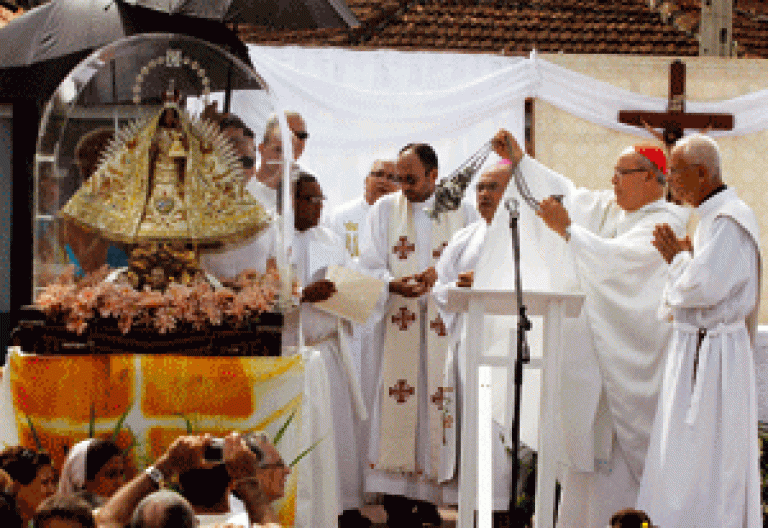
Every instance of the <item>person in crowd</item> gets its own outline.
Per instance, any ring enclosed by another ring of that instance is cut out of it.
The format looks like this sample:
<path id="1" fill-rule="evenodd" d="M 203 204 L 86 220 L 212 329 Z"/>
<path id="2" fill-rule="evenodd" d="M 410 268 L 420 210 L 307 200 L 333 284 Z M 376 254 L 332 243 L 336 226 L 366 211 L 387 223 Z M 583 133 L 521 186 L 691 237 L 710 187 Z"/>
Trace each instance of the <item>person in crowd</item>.
<path id="1" fill-rule="evenodd" d="M 364 181 L 364 195 L 343 204 L 326 217 L 325 224 L 345 241 L 346 248 L 351 257 L 358 258 L 361 246 L 360 237 L 369 212 L 374 203 L 381 197 L 397 190 L 395 162 L 391 160 L 380 159 L 374 161 Z M 373 405 L 375 380 L 373 377 L 377 369 L 369 362 L 363 364 L 362 357 L 371 357 L 371 351 L 374 322 L 372 321 L 364 325 L 356 325 L 350 347 L 355 365 L 355 369 L 360 382 L 366 409 L 371 409 Z M 368 450 L 370 427 L 364 422 L 356 435 L 359 440 L 360 474 L 364 471 L 368 461 Z"/>
<path id="2" fill-rule="evenodd" d="M 23 528 L 24 524 L 21 516 L 17 508 L 15 499 L 12 493 L 8 491 L 4 491 L 0 490 L 0 526 L 11 528 Z"/>
<path id="3" fill-rule="evenodd" d="M 295 232 L 291 247 L 291 262 L 297 271 L 297 278 L 300 285 L 304 285 L 301 296 L 301 310 L 286 315 L 286 328 L 283 339 L 287 345 L 298 345 L 298 319 L 300 314 L 305 345 L 321 352 L 329 375 L 338 481 L 339 513 L 362 506 L 362 480 L 359 461 L 356 431 L 359 423 L 367 418 L 367 411 L 363 402 L 358 378 L 348 345 L 352 333 L 349 322 L 316 308 L 313 304 L 328 299 L 336 293 L 336 285 L 325 278 L 328 268 L 332 266 L 350 267 L 350 259 L 340 238 L 330 229 L 319 224 L 325 198 L 317 178 L 301 169 L 294 184 L 294 222 Z"/>
<path id="4" fill-rule="evenodd" d="M 472 287 L 475 271 L 488 244 L 494 244 L 497 233 L 492 227 L 497 210 L 510 180 L 509 165 L 499 163 L 492 166 L 481 174 L 476 187 L 477 209 L 481 218 L 456 233 L 445 248 L 435 267 L 437 278 L 432 294 L 439 307 L 441 316 L 447 335 L 456 335 L 457 345 L 450 347 L 445 369 L 446 376 L 442 385 L 444 398 L 443 408 L 451 428 L 447 428 L 441 452 L 438 480 L 442 482 L 457 481 L 459 452 L 457 431 L 461 431 L 461 411 L 457 403 L 462 400 L 465 372 L 464 346 L 463 320 L 447 306 L 445 295 L 447 286 Z M 499 441 L 493 444 L 495 480 L 500 485 L 494 484 L 495 509 L 506 509 L 509 497 L 508 477 L 504 477 L 504 471 L 508 469 L 508 457 L 500 439 L 501 435 L 494 435 Z M 501 432 L 500 426 L 494 421 L 494 428 Z M 509 229 L 506 221 L 500 229 Z"/>
<path id="5" fill-rule="evenodd" d="M 204 459 L 205 448 L 212 442 L 210 435 L 200 436 L 182 436 L 177 438 L 153 465 L 118 490 L 96 513 L 97 524 L 101 527 L 112 528 L 122 527 L 131 522 L 133 526 L 166 526 L 175 528 L 196 525 L 194 508 L 180 495 L 169 496 L 167 491 L 159 495 L 148 496 L 163 487 L 166 480 L 197 468 L 210 468 L 216 464 Z M 231 490 L 244 504 L 250 523 L 260 523 L 277 522 L 277 516 L 270 504 L 284 494 L 284 482 L 291 470 L 281 460 L 277 451 L 266 438 L 262 438 L 260 448 L 266 457 L 259 457 L 251 451 L 239 434 L 232 433 L 224 437 L 223 458 L 230 480 Z"/>
<path id="6" fill-rule="evenodd" d="M 103 238 L 97 233 L 69 220 L 59 222 L 60 229 L 59 234 L 60 242 L 71 263 L 75 265 L 77 274 L 82 275 L 96 270 L 106 263 L 114 268 L 128 265 L 128 258 L 124 248 Z M 114 130 L 110 128 L 98 128 L 82 135 L 75 148 L 74 155 L 79 174 L 79 185 L 85 184 L 96 171 L 102 155 L 114 138 Z"/>
<path id="7" fill-rule="evenodd" d="M 434 503 L 439 500 L 440 488 L 435 485 L 443 428 L 441 410 L 430 402 L 429 396 L 435 393 L 442 380 L 445 353 L 449 344 L 447 334 L 442 330 L 438 311 L 427 295 L 435 281 L 434 267 L 443 249 L 455 232 L 476 220 L 477 214 L 473 206 L 465 202 L 455 211 L 443 214 L 439 223 L 431 221 L 424 209 L 434 205 L 434 192 L 438 174 L 437 153 L 428 144 L 408 144 L 399 153 L 395 167 L 401 191 L 383 196 L 372 207 L 361 237 L 362 245 L 359 265 L 373 275 L 387 282 L 388 286 L 372 339 L 371 357 L 364 357 L 362 363 L 374 365 L 374 403 L 372 411 L 369 456 L 370 466 L 366 468 L 365 491 L 383 494 L 390 525 L 421 526 L 421 521 L 440 522 Z"/>
<path id="8" fill-rule="evenodd" d="M 649 516 L 645 512 L 631 508 L 627 508 L 615 513 L 610 520 L 609 528 L 655 528 Z"/>
<path id="9" fill-rule="evenodd" d="M 0 469 L 4 470 L 13 481 L 14 496 L 18 510 L 26 526 L 33 517 L 36 509 L 41 502 L 56 492 L 56 484 L 52 462 L 48 454 L 22 447 L 16 446 L 4 449 L 0 454 Z"/>
<path id="10" fill-rule="evenodd" d="M 641 145 L 627 148 L 619 155 L 613 173 L 613 191 L 593 191 L 576 188 L 571 181 L 525 155 L 513 136 L 502 129 L 492 140 L 495 151 L 520 170 L 535 197 L 543 197 L 538 214 L 546 226 L 563 240 L 557 240 L 564 253 L 547 255 L 548 264 L 558 271 L 552 277 L 575 277 L 575 281 L 558 287 L 579 289 L 585 293 L 583 316 L 571 338 L 572 348 L 563 361 L 559 402 L 563 424 L 566 470 L 559 518 L 560 526 L 604 528 L 614 511 L 635 506 L 661 384 L 665 353 L 671 333 L 671 324 L 657 321 L 656 316 L 668 268 L 651 243 L 654 227 L 660 223 L 668 223 L 677 234 L 685 234 L 688 212 L 665 200 L 664 181 L 666 159 L 661 148 Z M 552 234 L 539 231 L 539 239 Z M 561 194 L 562 202 L 552 196 Z"/>
<path id="11" fill-rule="evenodd" d="M 754 213 L 723 180 L 720 152 L 716 142 L 707 136 L 696 134 L 681 139 L 672 150 L 669 182 L 676 196 L 696 208 L 699 221 L 692 241 L 676 234 L 671 227 L 660 222 L 653 234 L 653 243 L 667 265 L 666 284 L 663 290 L 661 316 L 673 322 L 673 334 L 668 350 L 662 388 L 637 504 L 661 527 L 674 528 L 711 526 L 721 528 L 756 528 L 762 526 L 758 464 L 757 405 L 755 387 L 754 342 L 760 291 L 760 258 L 758 224 Z"/>
<path id="12" fill-rule="evenodd" d="M 77 443 L 70 451 L 62 467 L 58 488 L 58 494 L 73 494 L 84 490 L 102 499 L 110 498 L 124 482 L 124 457 L 118 446 L 112 440 L 96 439 L 90 438 Z"/>
<path id="13" fill-rule="evenodd" d="M 275 237 L 274 228 L 271 226 L 263 232 L 242 241 L 225 244 L 218 248 L 207 250 L 201 254 L 200 262 L 203 269 L 214 276 L 225 284 L 230 284 L 237 275 L 244 271 L 253 270 L 262 273 L 266 271 L 268 263 L 267 257 L 274 252 Z M 253 142 L 253 132 L 239 117 L 230 114 L 217 117 L 220 129 L 230 142 L 241 163 L 245 180 L 245 190 L 259 202 L 274 217 L 275 201 L 274 192 L 266 187 L 256 176 L 255 161 L 256 152 Z"/>
<path id="14" fill-rule="evenodd" d="M 167 490 L 158 490 L 151 493 L 139 502 L 131 518 L 130 528 L 197 528 L 198 522 L 193 507 L 186 499 L 176 492 Z"/>
<path id="15" fill-rule="evenodd" d="M 87 501 L 73 494 L 55 494 L 43 501 L 38 507 L 34 516 L 34 528 L 97 528 L 91 506 Z"/>
<path id="16" fill-rule="evenodd" d="M 360 235 L 371 207 L 380 197 L 393 192 L 397 190 L 397 186 L 394 161 L 381 159 L 374 161 L 364 182 L 364 194 L 337 207 L 327 218 L 327 225 L 337 234 L 344 239 L 347 250 L 351 257 L 358 257 L 360 253 Z"/>

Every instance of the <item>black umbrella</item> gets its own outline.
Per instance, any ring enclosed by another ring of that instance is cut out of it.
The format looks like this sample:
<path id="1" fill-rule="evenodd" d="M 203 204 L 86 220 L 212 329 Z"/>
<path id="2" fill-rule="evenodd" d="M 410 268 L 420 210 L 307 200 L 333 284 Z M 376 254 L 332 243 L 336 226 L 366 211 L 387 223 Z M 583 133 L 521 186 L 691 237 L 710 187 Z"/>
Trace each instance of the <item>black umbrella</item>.
<path id="1" fill-rule="evenodd" d="M 0 68 L 24 67 L 91 51 L 124 37 L 142 33 L 159 32 L 172 32 L 190 35 L 222 46 L 235 55 L 247 61 L 247 50 L 234 33 L 222 22 L 199 18 L 193 18 L 128 4 L 122 0 L 52 0 L 46 4 L 35 8 L 13 20 L 0 30 L 0 42 L 6 43 L 0 49 Z"/>
<path id="2" fill-rule="evenodd" d="M 340 27 L 356 27 L 360 24 L 344 0 L 124 0 L 128 3 L 169 13 L 230 23 L 245 23 L 281 29 L 306 29 Z"/>

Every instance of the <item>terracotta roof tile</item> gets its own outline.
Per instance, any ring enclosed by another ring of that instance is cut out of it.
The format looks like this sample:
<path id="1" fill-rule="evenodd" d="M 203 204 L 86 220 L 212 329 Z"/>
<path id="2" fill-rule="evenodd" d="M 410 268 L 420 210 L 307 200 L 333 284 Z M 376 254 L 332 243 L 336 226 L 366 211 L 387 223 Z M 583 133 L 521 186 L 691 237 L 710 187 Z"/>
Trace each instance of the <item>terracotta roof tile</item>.
<path id="1" fill-rule="evenodd" d="M 657 1 L 662 11 L 650 8 L 645 0 L 617 0 L 611 3 L 600 0 L 536 0 L 525 3 L 513 0 L 349 0 L 348 4 L 361 22 L 361 27 L 354 30 L 337 29 L 311 32 L 284 32 L 241 26 L 241 35 L 246 42 L 312 43 L 348 47 L 376 47 L 406 49 L 422 49 L 469 50 L 475 52 L 524 54 L 535 47 L 538 51 L 576 53 L 629 53 L 633 54 L 691 56 L 698 55 L 698 43 L 694 34 L 673 24 L 671 14 L 697 28 L 698 22 L 699 0 L 678 0 L 674 2 Z M 762 2 L 746 0 L 735 0 L 734 37 L 744 52 L 768 57 L 768 8 L 761 10 Z"/>

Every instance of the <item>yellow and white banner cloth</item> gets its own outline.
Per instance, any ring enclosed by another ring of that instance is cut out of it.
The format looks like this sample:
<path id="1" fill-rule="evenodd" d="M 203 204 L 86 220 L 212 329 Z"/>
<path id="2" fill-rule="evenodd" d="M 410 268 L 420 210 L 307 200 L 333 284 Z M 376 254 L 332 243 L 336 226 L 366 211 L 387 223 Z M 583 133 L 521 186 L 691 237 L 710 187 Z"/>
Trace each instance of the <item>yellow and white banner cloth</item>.
<path id="1" fill-rule="evenodd" d="M 17 437 L 10 431 L 3 435 L 7 442 L 33 447 L 38 443 L 50 453 L 56 466 L 60 468 L 70 448 L 93 432 L 95 437 L 112 437 L 117 427 L 117 444 L 124 449 L 134 444 L 134 469 L 151 464 L 179 435 L 208 433 L 221 437 L 232 431 L 265 430 L 272 438 L 291 415 L 296 413 L 277 447 L 287 464 L 328 432 L 313 427 L 319 423 L 330 423 L 330 409 L 310 402 L 311 413 L 305 413 L 304 393 L 313 387 L 327 390 L 327 375 L 323 366 L 298 354 L 290 357 L 195 357 L 176 355 L 105 355 L 41 356 L 23 353 L 18 347 L 10 347 L 8 364 L 2 380 L 3 397 L 0 406 L 5 416 L 11 406 Z M 322 490 L 316 490 L 313 458 L 322 456 L 324 446 L 319 446 L 294 467 L 286 483 L 286 496 L 274 504 L 283 526 L 310 526 L 295 520 L 298 495 L 312 501 L 323 501 Z M 299 509 L 309 513 L 314 506 L 299 504 Z M 314 362 L 314 372 L 304 372 Z M 314 416 L 324 409 L 325 417 Z"/>
<path id="2" fill-rule="evenodd" d="M 425 396 L 417 391 L 427 390 L 427 418 L 429 426 L 429 477 L 436 478 L 445 425 L 440 387 L 442 383 L 445 357 L 450 340 L 433 300 L 428 296 L 424 299 L 408 299 L 393 294 L 385 320 L 387 327 L 384 344 L 381 403 L 380 454 L 376 469 L 422 474 L 425 468 L 416 467 L 416 437 L 419 402 Z M 409 203 L 403 193 L 397 193 L 389 229 L 390 255 L 390 268 L 396 279 L 424 271 L 417 268 L 416 233 Z M 431 248 L 437 248 L 432 253 L 431 266 L 438 260 L 442 249 L 450 239 L 452 234 L 462 227 L 465 221 L 463 211 L 442 214 L 440 221 L 433 224 Z M 426 373 L 419 373 L 422 362 L 422 346 L 426 347 Z M 426 387 L 418 382 L 421 377 L 426 380 Z"/>

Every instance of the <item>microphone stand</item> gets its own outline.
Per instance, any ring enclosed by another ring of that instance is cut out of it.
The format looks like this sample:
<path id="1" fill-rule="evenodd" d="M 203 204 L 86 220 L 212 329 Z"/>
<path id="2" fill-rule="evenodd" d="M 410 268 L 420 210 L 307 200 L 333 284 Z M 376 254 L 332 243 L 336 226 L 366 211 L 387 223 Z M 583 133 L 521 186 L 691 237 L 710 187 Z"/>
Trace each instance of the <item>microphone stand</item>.
<path id="1" fill-rule="evenodd" d="M 523 364 L 530 362 L 530 352 L 527 340 L 527 332 L 531 329 L 532 325 L 526 313 L 527 309 L 523 302 L 521 273 L 520 266 L 520 244 L 518 220 L 519 220 L 518 201 L 512 198 L 505 201 L 505 206 L 509 212 L 509 226 L 511 231 L 514 262 L 516 301 L 518 312 L 516 352 L 514 384 L 514 417 L 512 427 L 512 447 L 514 460 L 512 470 L 512 480 L 510 490 L 509 511 L 510 521 L 514 518 L 517 508 L 517 496 L 520 467 L 519 451 L 520 443 L 520 427 L 521 399 L 523 375 Z"/>

